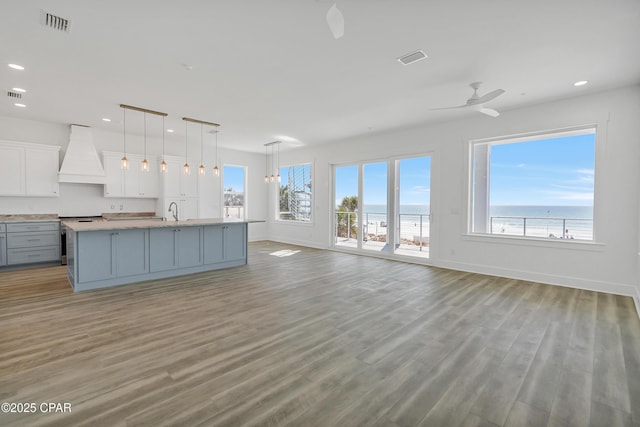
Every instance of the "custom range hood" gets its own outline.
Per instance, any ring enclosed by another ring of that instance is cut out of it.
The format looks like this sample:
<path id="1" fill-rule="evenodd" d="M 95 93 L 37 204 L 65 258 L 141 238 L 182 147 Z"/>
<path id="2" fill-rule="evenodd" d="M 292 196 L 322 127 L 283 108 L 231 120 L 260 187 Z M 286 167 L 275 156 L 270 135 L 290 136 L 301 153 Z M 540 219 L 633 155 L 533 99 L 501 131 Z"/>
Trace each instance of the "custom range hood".
<path id="1" fill-rule="evenodd" d="M 91 128 L 79 125 L 71 125 L 70 136 L 70 140 L 59 173 L 59 182 L 68 183 L 105 184 L 106 178 L 103 166 L 96 151 L 93 141 Z"/>

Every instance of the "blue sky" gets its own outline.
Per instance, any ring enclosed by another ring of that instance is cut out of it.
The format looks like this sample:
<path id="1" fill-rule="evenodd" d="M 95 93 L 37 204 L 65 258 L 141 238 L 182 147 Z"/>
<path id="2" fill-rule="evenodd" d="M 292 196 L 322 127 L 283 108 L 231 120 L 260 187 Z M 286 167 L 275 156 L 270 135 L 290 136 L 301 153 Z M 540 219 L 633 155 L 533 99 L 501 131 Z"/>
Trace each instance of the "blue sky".
<path id="1" fill-rule="evenodd" d="M 516 143 L 491 145 L 490 195 L 491 205 L 562 206 L 593 206 L 595 150 L 595 133 L 557 138 L 553 138 Z M 428 205 L 430 198 L 430 181 L 431 165 L 429 157 L 421 157 L 400 160 L 400 205 Z M 385 162 L 364 164 L 364 204 L 386 204 L 387 167 Z M 358 189 L 357 179 L 358 171 L 357 166 L 336 167 L 336 205 L 339 205 L 343 197 L 357 195 Z"/>
<path id="2" fill-rule="evenodd" d="M 490 194 L 491 205 L 591 206 L 593 202 L 595 147 L 595 134 L 587 134 L 567 137 L 507 144 L 494 145 L 491 147 Z"/>
<path id="3" fill-rule="evenodd" d="M 224 189 L 233 188 L 234 191 L 244 191 L 244 167 L 230 166 L 226 165 L 223 167 Z"/>
<path id="4" fill-rule="evenodd" d="M 403 159 L 399 161 L 400 167 L 399 173 L 400 177 L 400 205 L 428 205 L 430 196 L 430 184 L 431 166 L 430 157 L 419 157 L 415 158 Z M 364 203 L 368 205 L 375 204 L 386 204 L 387 172 L 387 162 L 364 164 Z M 339 205 L 344 197 L 358 195 L 358 170 L 357 166 L 336 167 L 336 205 Z"/>

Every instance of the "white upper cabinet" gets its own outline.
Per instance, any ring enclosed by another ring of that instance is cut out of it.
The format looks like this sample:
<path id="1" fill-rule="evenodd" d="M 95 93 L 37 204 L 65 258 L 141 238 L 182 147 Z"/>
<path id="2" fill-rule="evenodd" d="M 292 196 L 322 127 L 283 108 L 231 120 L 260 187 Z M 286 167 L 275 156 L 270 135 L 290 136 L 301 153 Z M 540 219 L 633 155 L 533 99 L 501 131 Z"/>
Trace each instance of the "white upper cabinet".
<path id="1" fill-rule="evenodd" d="M 47 145 L 7 141 L 0 141 L 0 196 L 58 197 L 59 193 L 58 175 L 60 147 Z"/>
<path id="2" fill-rule="evenodd" d="M 190 164 L 191 168 L 190 174 L 184 175 L 184 158 L 165 156 L 165 160 L 167 164 L 167 171 L 162 175 L 162 192 L 165 197 L 198 197 L 198 165 L 194 163 Z"/>
<path id="3" fill-rule="evenodd" d="M 154 158 L 149 161 L 149 171 L 144 173 L 141 169 L 141 163 L 144 157 L 136 154 L 126 154 L 129 161 L 129 168 L 126 170 L 121 169 L 121 163 L 122 153 L 107 152 L 103 152 L 103 161 L 106 177 L 106 182 L 104 188 L 104 197 L 110 197 L 133 198 L 158 198 L 158 173 L 159 165 Z"/>

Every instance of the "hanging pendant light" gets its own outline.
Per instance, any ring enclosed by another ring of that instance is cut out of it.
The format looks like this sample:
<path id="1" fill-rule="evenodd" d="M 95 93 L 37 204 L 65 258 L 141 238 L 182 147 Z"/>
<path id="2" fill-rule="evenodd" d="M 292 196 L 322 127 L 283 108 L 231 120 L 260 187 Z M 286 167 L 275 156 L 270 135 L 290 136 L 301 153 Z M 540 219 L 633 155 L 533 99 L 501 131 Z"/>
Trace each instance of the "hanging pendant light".
<path id="1" fill-rule="evenodd" d="M 149 163 L 147 160 L 147 148 L 146 117 L 146 112 L 143 112 L 144 128 L 144 158 L 142 162 L 141 163 L 141 170 L 144 172 L 149 172 Z"/>
<path id="2" fill-rule="evenodd" d="M 190 168 L 188 162 L 188 124 L 186 120 L 185 123 L 185 163 L 183 167 L 183 172 L 186 176 L 190 174 Z"/>
<path id="3" fill-rule="evenodd" d="M 271 143 L 271 171 L 270 182 L 274 182 L 275 180 L 273 163 L 274 161 L 274 152 L 273 143 Z"/>
<path id="4" fill-rule="evenodd" d="M 264 182 L 267 183 L 269 182 L 268 171 L 268 144 L 265 144 L 265 173 Z"/>
<path id="5" fill-rule="evenodd" d="M 215 164 L 213 169 L 214 173 L 215 176 L 218 177 L 220 173 L 218 166 L 218 135 L 219 131 L 216 127 L 215 134 Z"/>
<path id="6" fill-rule="evenodd" d="M 280 143 L 281 142 L 277 141 L 277 182 L 279 183 L 281 182 L 280 167 L 279 158 L 280 160 L 279 147 Z"/>
<path id="7" fill-rule="evenodd" d="M 165 160 L 165 120 L 163 115 L 162 120 L 162 160 L 160 164 L 160 169 L 161 173 L 166 173 L 167 171 L 167 164 Z"/>
<path id="8" fill-rule="evenodd" d="M 123 108 L 123 156 L 121 159 L 121 169 L 126 170 L 129 166 L 129 162 L 126 156 L 126 108 Z"/>
<path id="9" fill-rule="evenodd" d="M 199 166 L 199 175 L 204 176 L 205 174 L 205 167 L 203 164 L 203 125 L 202 123 L 200 124 L 201 130 L 201 162 Z"/>

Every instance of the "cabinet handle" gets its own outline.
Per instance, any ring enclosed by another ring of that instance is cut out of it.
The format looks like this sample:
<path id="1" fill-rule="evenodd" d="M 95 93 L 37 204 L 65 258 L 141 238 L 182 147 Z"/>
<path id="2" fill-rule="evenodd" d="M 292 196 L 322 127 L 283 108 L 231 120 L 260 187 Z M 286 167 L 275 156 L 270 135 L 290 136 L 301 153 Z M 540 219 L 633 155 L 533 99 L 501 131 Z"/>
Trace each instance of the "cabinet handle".
<path id="1" fill-rule="evenodd" d="M 39 242 L 42 240 L 38 239 L 27 239 L 28 242 Z"/>
<path id="2" fill-rule="evenodd" d="M 29 253 L 28 258 L 34 258 L 39 257 L 42 255 L 38 254 L 30 254 Z"/>

